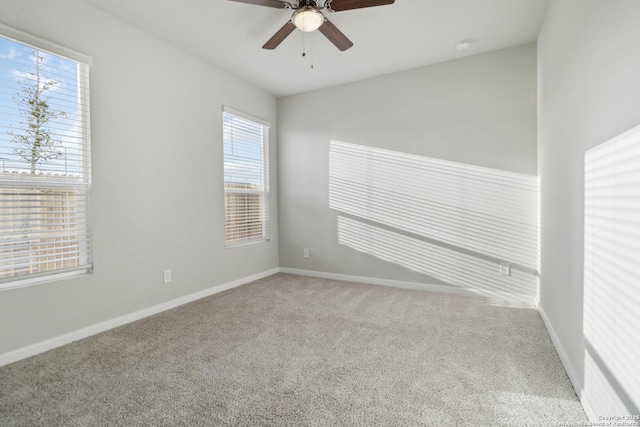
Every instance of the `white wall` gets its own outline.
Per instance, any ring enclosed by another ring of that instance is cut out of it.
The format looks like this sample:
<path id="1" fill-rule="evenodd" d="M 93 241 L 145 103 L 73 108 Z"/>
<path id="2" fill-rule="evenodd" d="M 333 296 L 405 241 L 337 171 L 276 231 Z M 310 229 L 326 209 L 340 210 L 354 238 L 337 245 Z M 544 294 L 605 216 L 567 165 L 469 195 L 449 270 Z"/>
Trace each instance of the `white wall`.
<path id="1" fill-rule="evenodd" d="M 538 164 L 542 182 L 542 217 L 541 308 L 547 317 L 561 355 L 576 389 L 580 394 L 585 384 L 585 360 L 598 356 L 587 352 L 583 331 L 583 311 L 584 197 L 585 155 L 586 151 L 640 124 L 640 3 L 636 0 L 551 0 L 538 42 L 539 92 L 539 129 Z M 604 373 L 603 382 L 595 386 L 610 394 L 591 407 L 585 394 L 583 400 L 590 415 L 622 415 L 613 402 L 621 398 L 631 413 L 638 413 L 638 396 L 631 398 L 621 384 L 628 380 L 640 382 L 638 355 L 620 353 L 615 356 L 617 368 L 626 366 L 623 379 Z M 609 311 L 605 319 L 596 319 L 599 325 L 615 324 L 618 329 L 628 330 L 628 339 L 637 341 L 637 325 L 628 324 L 620 306 Z M 614 297 L 622 304 L 630 298 L 637 298 L 638 282 L 634 288 Z M 606 360 L 600 369 L 612 371 Z M 610 277 L 617 272 L 607 272 Z"/>
<path id="2" fill-rule="evenodd" d="M 92 135 L 94 274 L 30 287 L 0 292 L 0 355 L 63 334 L 215 286 L 278 267 L 277 186 L 272 186 L 271 200 L 273 224 L 271 242 L 225 250 L 224 246 L 221 106 L 224 104 L 271 122 L 271 183 L 277 183 L 276 101 L 274 97 L 158 41 L 77 0 L 22 0 L 2 2 L 0 20 L 5 24 L 94 57 L 91 72 L 91 109 Z M 173 283 L 162 284 L 163 269 L 173 269 Z"/>
<path id="3" fill-rule="evenodd" d="M 536 173 L 536 44 L 520 46 L 336 87 L 278 99 L 280 146 L 280 257 L 281 267 L 456 287 L 474 287 L 481 275 L 484 289 L 508 294 L 521 291 L 518 287 L 521 280 L 528 297 L 535 293 L 535 262 L 524 263 L 508 278 L 498 276 L 498 255 L 477 247 L 464 247 L 465 236 L 486 234 L 484 242 L 494 239 L 490 229 L 503 233 L 510 228 L 516 236 L 525 229 L 534 234 L 524 245 L 535 245 L 535 189 L 530 189 Z M 462 179 L 445 183 L 440 193 L 428 194 L 429 180 L 416 192 L 430 201 L 416 205 L 407 199 L 387 200 L 386 212 L 352 217 L 355 211 L 344 206 L 361 198 L 360 204 L 369 204 L 368 213 L 386 203 L 352 189 L 345 192 L 342 204 L 332 203 L 341 189 L 329 184 L 337 179 L 348 181 L 350 177 L 340 176 L 333 166 L 359 160 L 372 163 L 372 156 L 381 156 L 401 166 L 366 176 L 366 170 L 352 180 L 402 179 L 401 174 L 416 173 L 412 182 L 422 182 L 435 168 L 453 168 Z M 395 215 L 429 226 L 434 203 L 442 207 L 453 191 L 456 195 L 448 233 L 408 227 L 383 218 Z M 492 175 L 496 187 L 486 186 L 474 209 L 497 213 L 483 230 L 473 211 L 469 217 L 463 201 L 475 196 L 469 190 L 478 177 Z M 520 194 L 528 207 L 516 206 L 507 197 L 500 204 L 495 197 L 510 194 L 506 182 L 526 182 L 525 194 Z M 332 140 L 355 144 L 357 153 L 348 158 Z M 402 166 L 411 155 L 415 161 L 413 169 Z M 512 244 L 519 241 L 505 233 L 505 242 Z M 303 248 L 310 248 L 310 258 L 303 258 Z M 350 241 L 343 230 L 357 234 Z M 505 224 L 502 216 L 510 216 L 510 224 Z M 344 213 L 352 214 L 345 221 Z M 412 259 L 410 266 L 403 259 Z"/>

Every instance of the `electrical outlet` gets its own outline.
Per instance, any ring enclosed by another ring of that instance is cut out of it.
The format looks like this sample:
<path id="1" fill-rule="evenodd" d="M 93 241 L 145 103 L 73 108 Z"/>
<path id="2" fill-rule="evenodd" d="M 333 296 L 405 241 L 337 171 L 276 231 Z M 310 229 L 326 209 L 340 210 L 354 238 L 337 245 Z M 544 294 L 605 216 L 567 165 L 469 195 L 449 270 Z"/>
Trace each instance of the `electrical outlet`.
<path id="1" fill-rule="evenodd" d="M 171 270 L 164 270 L 163 275 L 163 283 L 168 283 L 172 281 L 172 274 Z"/>
<path id="2" fill-rule="evenodd" d="M 501 276 L 510 276 L 511 274 L 510 268 L 510 264 L 508 263 L 501 263 L 499 267 L 499 272 Z"/>
<path id="3" fill-rule="evenodd" d="M 304 258 L 309 258 L 309 249 L 305 248 L 303 251 L 303 254 Z"/>

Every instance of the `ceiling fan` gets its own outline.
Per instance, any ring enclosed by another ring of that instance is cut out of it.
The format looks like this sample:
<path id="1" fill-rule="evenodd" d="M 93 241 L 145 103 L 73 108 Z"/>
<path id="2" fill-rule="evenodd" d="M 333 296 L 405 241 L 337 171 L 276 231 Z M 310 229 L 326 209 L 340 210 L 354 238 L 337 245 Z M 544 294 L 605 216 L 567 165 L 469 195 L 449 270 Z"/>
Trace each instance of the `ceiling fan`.
<path id="1" fill-rule="evenodd" d="M 263 45 L 263 49 L 274 49 L 289 35 L 297 28 L 305 32 L 310 32 L 318 30 L 334 44 L 339 50 L 344 51 L 353 46 L 352 42 L 334 25 L 323 15 L 322 11 L 336 12 L 369 7 L 393 4 L 395 0 L 229 0 L 232 1 L 282 9 L 290 9 L 294 11 L 291 19 Z"/>

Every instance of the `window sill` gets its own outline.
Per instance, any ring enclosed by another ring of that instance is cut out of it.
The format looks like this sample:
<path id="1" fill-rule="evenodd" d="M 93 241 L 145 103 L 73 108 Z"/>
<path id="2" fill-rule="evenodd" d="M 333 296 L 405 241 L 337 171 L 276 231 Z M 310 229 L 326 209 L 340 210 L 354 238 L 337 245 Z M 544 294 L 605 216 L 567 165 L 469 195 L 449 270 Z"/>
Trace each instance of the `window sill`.
<path id="1" fill-rule="evenodd" d="M 79 270 L 48 274 L 44 276 L 27 278 L 23 279 L 18 279 L 10 282 L 0 283 L 0 292 L 10 290 L 42 284 L 69 278 L 92 273 L 92 268 L 84 268 Z"/>
<path id="2" fill-rule="evenodd" d="M 271 240 L 269 239 L 262 239 L 260 240 L 256 240 L 231 244 L 226 244 L 225 242 L 225 249 L 228 249 L 240 247 L 252 245 L 262 243 L 268 242 Z"/>

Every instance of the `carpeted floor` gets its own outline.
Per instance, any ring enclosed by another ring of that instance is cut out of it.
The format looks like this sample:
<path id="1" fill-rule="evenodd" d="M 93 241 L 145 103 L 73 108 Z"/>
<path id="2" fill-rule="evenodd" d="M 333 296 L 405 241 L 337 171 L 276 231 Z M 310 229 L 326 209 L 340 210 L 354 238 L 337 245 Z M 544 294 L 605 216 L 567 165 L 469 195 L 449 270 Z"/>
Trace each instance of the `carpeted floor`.
<path id="1" fill-rule="evenodd" d="M 120 425 L 125 426 L 195 425 L 282 426 L 485 426 L 505 425 L 552 426 L 562 422 L 587 422 L 586 418 L 538 314 L 534 308 L 505 306 L 486 299 L 367 285 L 282 274 L 278 274 L 0 368 L 0 426 Z"/>

